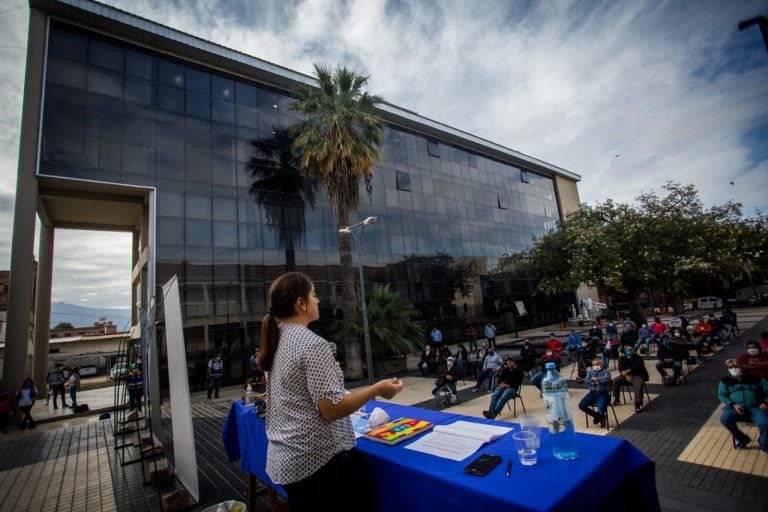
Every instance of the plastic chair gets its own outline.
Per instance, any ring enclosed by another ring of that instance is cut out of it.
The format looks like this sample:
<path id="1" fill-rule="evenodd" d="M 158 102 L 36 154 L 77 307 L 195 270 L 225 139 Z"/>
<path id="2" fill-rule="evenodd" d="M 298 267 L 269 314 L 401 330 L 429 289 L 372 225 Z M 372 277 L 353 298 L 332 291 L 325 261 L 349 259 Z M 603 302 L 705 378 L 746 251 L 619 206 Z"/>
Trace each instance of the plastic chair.
<path id="1" fill-rule="evenodd" d="M 608 406 L 614 417 L 617 428 L 619 425 L 619 421 L 613 405 L 609 401 Z M 606 430 L 610 430 L 611 426 L 609 416 L 607 413 L 605 416 L 606 422 L 606 427 L 605 425 Z M 586 424 L 587 428 L 590 428 L 590 422 L 591 416 L 585 412 Z M 588 406 L 590 410 L 594 411 L 595 404 L 593 403 Z"/>
<path id="2" fill-rule="evenodd" d="M 527 412 L 524 403 L 523 399 L 521 395 L 522 383 L 517 389 L 515 397 L 507 401 L 507 406 L 509 410 L 513 412 L 513 417 L 516 417 L 516 401 L 519 399 L 524 412 Z M 510 401 L 513 404 L 510 407 Z"/>

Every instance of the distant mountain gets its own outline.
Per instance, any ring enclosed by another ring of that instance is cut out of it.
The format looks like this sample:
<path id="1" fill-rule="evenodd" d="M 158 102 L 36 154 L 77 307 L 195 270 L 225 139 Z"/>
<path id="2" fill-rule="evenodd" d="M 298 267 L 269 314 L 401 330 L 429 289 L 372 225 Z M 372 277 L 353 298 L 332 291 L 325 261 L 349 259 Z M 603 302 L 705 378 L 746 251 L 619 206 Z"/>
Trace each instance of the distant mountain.
<path id="1" fill-rule="evenodd" d="M 106 319 L 116 325 L 118 331 L 124 331 L 129 329 L 131 314 L 130 309 L 102 308 L 92 308 L 66 303 L 52 303 L 51 308 L 51 319 L 50 324 L 51 328 L 63 322 L 69 322 L 75 327 L 86 327 L 91 326 L 102 317 L 106 317 Z"/>

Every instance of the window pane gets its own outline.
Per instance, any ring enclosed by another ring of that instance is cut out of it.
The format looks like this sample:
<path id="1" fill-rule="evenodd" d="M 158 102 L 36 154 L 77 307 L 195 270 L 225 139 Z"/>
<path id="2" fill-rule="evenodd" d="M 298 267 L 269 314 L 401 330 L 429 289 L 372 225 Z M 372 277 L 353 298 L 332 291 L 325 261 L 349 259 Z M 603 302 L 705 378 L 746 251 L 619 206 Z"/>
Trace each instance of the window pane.
<path id="1" fill-rule="evenodd" d="M 212 117 L 214 121 L 235 124 L 235 104 L 232 102 L 214 98 L 212 108 Z"/>
<path id="2" fill-rule="evenodd" d="M 211 219 L 211 201 L 210 197 L 204 196 L 200 196 L 188 194 L 186 197 L 185 211 L 186 217 L 196 219 Z"/>
<path id="3" fill-rule="evenodd" d="M 183 196 L 180 192 L 166 188 L 162 188 L 158 187 L 157 198 L 157 203 L 158 215 L 177 217 L 184 217 Z"/>
<path id="4" fill-rule="evenodd" d="M 84 90 L 86 82 L 86 66 L 82 64 L 53 57 L 48 61 L 47 79 L 48 81 Z"/>
<path id="5" fill-rule="evenodd" d="M 186 113 L 190 115 L 206 119 L 210 119 L 211 115 L 211 101 L 209 96 L 193 92 L 186 92 Z"/>
<path id="6" fill-rule="evenodd" d="M 214 247 L 238 247 L 237 224 L 232 222 L 214 222 Z"/>
<path id="7" fill-rule="evenodd" d="M 158 78 L 161 83 L 177 87 L 184 88 L 184 66 L 164 60 L 159 60 L 158 73 Z"/>
<path id="8" fill-rule="evenodd" d="M 82 62 L 86 62 L 87 48 L 86 39 L 80 36 L 67 33 L 55 28 L 51 31 L 50 48 L 50 54 L 57 55 Z"/>
<path id="9" fill-rule="evenodd" d="M 101 70 L 97 68 L 89 68 L 88 77 L 88 90 L 118 98 L 122 98 L 123 82 L 122 84 L 123 75 L 120 73 L 114 73 L 109 71 Z"/>
<path id="10" fill-rule="evenodd" d="M 186 239 L 187 245 L 200 246 L 211 246 L 211 222 L 206 220 L 186 220 Z"/>
<path id="11" fill-rule="evenodd" d="M 149 81 L 153 80 L 153 62 L 152 58 L 130 51 L 126 51 L 126 74 L 138 78 Z"/>
<path id="12" fill-rule="evenodd" d="M 141 80 L 138 80 L 130 78 L 126 78 L 125 83 L 125 101 L 132 101 L 147 104 L 152 104 L 152 83 Z"/>
<path id="13" fill-rule="evenodd" d="M 89 59 L 90 64 L 110 70 L 119 72 L 123 72 L 123 51 L 116 47 L 95 41 L 91 41 Z"/>
<path id="14" fill-rule="evenodd" d="M 236 101 L 238 104 L 245 105 L 256 106 L 258 97 L 257 93 L 257 89 L 255 87 L 238 82 L 235 83 L 236 95 Z"/>
<path id="15" fill-rule="evenodd" d="M 183 220 L 179 218 L 172 218 L 158 217 L 157 222 L 157 234 L 158 240 L 167 245 L 182 245 L 184 242 L 184 227 Z"/>
<path id="16" fill-rule="evenodd" d="M 210 74 L 192 69 L 186 69 L 186 86 L 188 91 L 192 91 L 210 96 L 211 87 L 210 86 Z"/>
<path id="17" fill-rule="evenodd" d="M 185 104 L 185 99 L 183 90 L 163 85 L 158 85 L 158 106 L 163 109 L 183 113 Z"/>
<path id="18" fill-rule="evenodd" d="M 234 96 L 235 86 L 232 80 L 214 75 L 212 78 L 212 94 L 214 98 L 230 101 L 234 101 Z"/>

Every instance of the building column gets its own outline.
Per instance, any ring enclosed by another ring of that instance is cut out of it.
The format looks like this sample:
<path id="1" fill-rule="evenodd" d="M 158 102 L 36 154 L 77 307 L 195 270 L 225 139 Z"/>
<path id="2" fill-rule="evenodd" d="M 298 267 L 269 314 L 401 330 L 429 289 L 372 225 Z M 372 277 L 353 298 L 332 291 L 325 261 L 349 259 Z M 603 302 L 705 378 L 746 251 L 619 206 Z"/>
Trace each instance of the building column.
<path id="1" fill-rule="evenodd" d="M 43 79 L 43 73 L 46 27 L 46 15 L 34 7 L 30 12 L 25 82 L 24 86 L 23 109 L 20 134 L 18 171 L 17 176 L 8 299 L 6 338 L 2 378 L 4 386 L 11 389 L 20 385 L 26 374 L 26 361 L 28 353 L 30 319 L 35 279 L 34 240 L 38 187 L 36 175 L 37 149 Z"/>
<path id="2" fill-rule="evenodd" d="M 48 357 L 50 334 L 51 301 L 54 239 L 54 227 L 43 225 L 41 228 L 39 244 L 39 258 L 36 293 L 33 356 L 33 379 L 36 383 L 41 393 L 48 369 Z"/>

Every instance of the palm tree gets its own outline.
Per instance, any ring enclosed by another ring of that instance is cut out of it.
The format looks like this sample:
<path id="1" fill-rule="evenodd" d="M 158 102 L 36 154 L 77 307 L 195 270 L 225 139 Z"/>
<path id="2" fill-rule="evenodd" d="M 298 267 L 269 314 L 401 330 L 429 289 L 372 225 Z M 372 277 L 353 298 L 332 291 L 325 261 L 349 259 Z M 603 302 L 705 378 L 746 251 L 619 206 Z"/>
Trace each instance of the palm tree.
<path id="1" fill-rule="evenodd" d="M 380 96 L 370 95 L 362 90 L 369 79 L 343 67 L 338 67 L 333 71 L 325 65 L 314 65 L 317 87 L 305 87 L 297 92 L 297 99 L 291 106 L 304 120 L 294 127 L 296 137 L 293 147 L 299 157 L 299 164 L 310 176 L 319 178 L 329 196 L 336 216 L 337 228 L 349 226 L 349 215 L 357 210 L 359 203 L 360 178 L 364 180 L 369 198 L 372 192 L 371 180 L 374 166 L 380 155 L 380 146 L 383 134 L 383 124 L 374 107 L 384 100 Z M 342 315 L 345 320 L 355 318 L 357 305 L 349 234 L 339 234 Z M 360 342 L 345 325 L 344 345 L 346 376 L 350 379 L 361 379 L 363 375 Z"/>
<path id="2" fill-rule="evenodd" d="M 295 244 L 301 237 L 304 228 L 306 204 L 314 206 L 316 192 L 318 185 L 317 180 L 310 177 L 300 170 L 296 157 L 292 149 L 293 138 L 287 129 L 275 129 L 274 136 L 250 141 L 256 153 L 250 157 L 246 169 L 254 179 L 249 191 L 260 207 L 264 209 L 268 225 L 273 229 L 277 230 L 279 246 L 285 249 L 286 271 L 295 271 Z"/>

